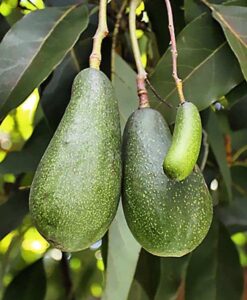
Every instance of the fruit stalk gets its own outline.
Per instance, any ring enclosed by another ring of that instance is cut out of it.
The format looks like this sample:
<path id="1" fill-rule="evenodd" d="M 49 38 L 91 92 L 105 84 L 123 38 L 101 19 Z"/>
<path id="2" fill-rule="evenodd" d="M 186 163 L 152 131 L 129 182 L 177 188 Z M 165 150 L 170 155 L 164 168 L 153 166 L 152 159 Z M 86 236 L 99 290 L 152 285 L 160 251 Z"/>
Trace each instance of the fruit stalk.
<path id="1" fill-rule="evenodd" d="M 172 74 L 176 84 L 177 90 L 179 95 L 180 103 L 184 103 L 185 101 L 185 99 L 183 91 L 183 83 L 181 79 L 179 78 L 177 70 L 177 59 L 178 55 L 176 43 L 175 31 L 174 27 L 173 14 L 171 4 L 169 0 L 165 0 L 166 8 L 167 8 L 168 20 L 168 25 L 171 41 L 172 65 L 173 63 L 173 72 Z"/>
<path id="2" fill-rule="evenodd" d="M 89 63 L 90 67 L 99 70 L 102 58 L 101 53 L 101 48 L 103 39 L 108 35 L 109 31 L 108 32 L 107 19 L 107 0 L 100 0 L 99 12 L 99 16 L 98 27 L 96 32 L 93 38 L 93 48 L 92 52 L 90 56 Z"/>
<path id="3" fill-rule="evenodd" d="M 145 83 L 146 77 L 147 79 L 147 74 L 141 60 L 141 55 L 136 35 L 136 10 L 139 5 L 142 2 L 139 0 L 132 0 L 130 3 L 129 24 L 130 35 L 133 52 L 138 74 L 137 75 L 137 88 L 139 99 L 139 106 L 140 108 L 149 107 L 149 102 L 148 95 Z"/>

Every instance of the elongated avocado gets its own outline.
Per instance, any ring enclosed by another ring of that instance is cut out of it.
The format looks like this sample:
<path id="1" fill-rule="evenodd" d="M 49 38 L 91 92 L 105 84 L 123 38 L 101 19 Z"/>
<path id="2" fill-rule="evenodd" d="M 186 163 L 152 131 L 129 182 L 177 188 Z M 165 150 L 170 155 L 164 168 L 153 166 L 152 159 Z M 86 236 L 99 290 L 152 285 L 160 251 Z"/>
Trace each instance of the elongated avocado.
<path id="1" fill-rule="evenodd" d="M 36 226 L 40 233 L 54 246 L 64 251 L 78 251 L 86 248 L 98 240 L 104 235 L 115 215 L 120 195 L 121 171 L 121 137 L 119 115 L 117 103 L 110 81 L 101 71 L 89 68 L 82 71 L 76 76 L 73 84 L 71 100 L 61 121 L 39 165 L 33 180 L 30 195 L 30 212 Z"/>
<path id="2" fill-rule="evenodd" d="M 189 102 L 185 102 L 179 106 L 176 117 L 172 143 L 164 160 L 164 164 L 163 164 L 165 173 L 171 178 L 181 181 L 190 175 L 195 165 L 199 155 L 201 143 L 202 133 L 202 128 L 200 116 L 197 107 L 193 103 Z"/>
<path id="3" fill-rule="evenodd" d="M 123 149 L 123 169 L 124 173 L 123 182 L 123 204 L 125 216 L 129 227 L 132 233 L 137 240 L 146 250 L 155 255 L 162 256 L 170 256 L 177 257 L 182 256 L 190 252 L 200 244 L 208 232 L 212 218 L 212 200 L 209 192 L 202 175 L 198 168 L 185 180 L 181 182 L 169 179 L 163 171 L 162 165 L 163 159 L 169 148 L 171 143 L 171 135 L 168 126 L 160 113 L 155 110 L 148 108 L 144 108 L 136 111 L 132 114 L 128 121 L 124 132 Z"/>

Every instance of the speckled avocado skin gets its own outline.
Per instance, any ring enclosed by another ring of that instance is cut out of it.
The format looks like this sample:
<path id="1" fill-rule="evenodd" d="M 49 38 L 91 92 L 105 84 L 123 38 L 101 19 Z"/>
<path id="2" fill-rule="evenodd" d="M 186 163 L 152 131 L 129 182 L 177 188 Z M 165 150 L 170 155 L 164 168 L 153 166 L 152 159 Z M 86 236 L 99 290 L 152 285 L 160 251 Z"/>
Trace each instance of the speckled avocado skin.
<path id="1" fill-rule="evenodd" d="M 137 240 L 146 250 L 155 255 L 162 256 L 180 257 L 190 252 L 200 244 L 208 232 L 212 218 L 212 200 L 203 177 L 198 168 L 185 180 L 181 182 L 169 179 L 164 173 L 162 165 L 164 157 L 171 143 L 171 135 L 168 127 L 164 119 L 158 111 L 148 108 L 144 108 L 136 111 L 132 114 L 128 121 L 124 132 L 123 149 L 123 169 L 124 173 L 123 182 L 123 205 L 126 219 L 129 227 L 132 233 Z"/>
<path id="2" fill-rule="evenodd" d="M 30 198 L 30 212 L 36 226 L 40 233 L 54 246 L 64 251 L 78 251 L 86 248 L 101 238 L 108 229 L 115 215 L 120 195 L 121 173 L 121 137 L 118 105 L 110 81 L 101 71 L 89 68 L 82 71 L 76 76 L 73 84 L 71 100 L 61 121 L 38 167 L 31 187 Z"/>
<path id="3" fill-rule="evenodd" d="M 195 165 L 199 155 L 201 143 L 202 135 L 202 126 L 200 116 L 197 107 L 193 103 L 189 102 L 185 102 L 179 106 L 176 117 L 175 126 L 172 141 L 172 143 L 164 160 L 164 171 L 169 177 L 180 181 L 183 180 L 190 175 Z"/>

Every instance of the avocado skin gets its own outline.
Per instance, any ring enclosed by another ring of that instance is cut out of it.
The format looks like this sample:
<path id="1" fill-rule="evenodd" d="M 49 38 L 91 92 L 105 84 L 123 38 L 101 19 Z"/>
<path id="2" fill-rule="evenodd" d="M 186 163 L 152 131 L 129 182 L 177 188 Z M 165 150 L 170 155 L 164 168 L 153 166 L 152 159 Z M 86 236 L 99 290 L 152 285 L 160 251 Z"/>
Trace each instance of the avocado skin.
<path id="1" fill-rule="evenodd" d="M 62 250 L 71 252 L 85 249 L 102 237 L 108 229 L 115 215 L 120 197 L 121 175 L 121 136 L 119 114 L 117 103 L 112 86 L 108 78 L 100 71 L 88 68 L 80 72 L 75 78 L 72 89 L 72 97 L 59 126 L 41 160 L 33 180 L 31 188 L 29 204 L 32 218 L 39 232 L 54 246 Z"/>
<path id="2" fill-rule="evenodd" d="M 163 164 L 165 173 L 171 178 L 181 181 L 190 175 L 195 165 L 199 155 L 201 143 L 202 135 L 202 126 L 201 122 L 200 115 L 197 108 L 193 103 L 189 102 L 185 102 L 179 106 L 176 117 L 174 130 L 171 147 L 170 147 L 166 156 Z"/>
<path id="3" fill-rule="evenodd" d="M 123 204 L 125 216 L 129 227 L 136 240 L 140 243 L 145 250 L 155 255 L 161 256 L 180 257 L 190 252 L 198 246 L 205 237 L 209 229 L 212 218 L 212 200 L 203 177 L 198 168 L 185 180 L 181 182 L 169 179 L 164 173 L 162 167 L 163 159 L 171 143 L 171 135 L 168 126 L 160 113 L 155 110 L 148 108 L 136 110 L 128 120 L 124 133 L 123 148 Z"/>

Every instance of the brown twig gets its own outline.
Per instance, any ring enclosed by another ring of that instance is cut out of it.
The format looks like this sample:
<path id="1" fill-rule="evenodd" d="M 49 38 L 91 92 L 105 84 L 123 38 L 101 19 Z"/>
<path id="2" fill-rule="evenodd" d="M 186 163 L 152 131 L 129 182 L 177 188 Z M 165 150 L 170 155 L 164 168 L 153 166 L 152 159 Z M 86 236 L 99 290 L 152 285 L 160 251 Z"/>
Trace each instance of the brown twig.
<path id="1" fill-rule="evenodd" d="M 175 32 L 174 25 L 172 8 L 169 0 L 165 0 L 166 8 L 167 8 L 168 20 L 168 26 L 170 34 L 171 42 L 172 61 L 173 67 L 173 71 L 172 75 L 175 81 L 177 89 L 179 96 L 180 102 L 183 103 L 185 102 L 185 99 L 183 91 L 183 84 L 181 79 L 179 78 L 177 70 L 177 60 L 178 54 L 177 50 Z"/>

